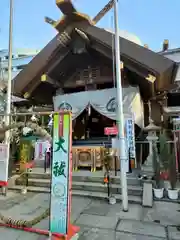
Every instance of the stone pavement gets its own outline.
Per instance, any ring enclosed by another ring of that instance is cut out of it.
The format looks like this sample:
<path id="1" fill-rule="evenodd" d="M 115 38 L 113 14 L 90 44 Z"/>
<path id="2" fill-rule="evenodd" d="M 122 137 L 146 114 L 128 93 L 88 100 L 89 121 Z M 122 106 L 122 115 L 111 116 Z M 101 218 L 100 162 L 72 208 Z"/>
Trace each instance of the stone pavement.
<path id="1" fill-rule="evenodd" d="M 79 240 L 180 240 L 180 231 L 178 231 L 176 226 L 180 224 L 180 206 L 174 203 L 160 202 L 155 202 L 153 208 L 143 208 L 141 205 L 129 204 L 129 212 L 126 213 L 122 211 L 121 204 L 110 205 L 104 201 L 87 198 L 77 197 L 73 197 L 72 206 L 72 212 L 71 221 L 81 227 Z M 25 196 L 16 193 L 8 192 L 8 197 L 4 197 L 0 196 L 0 212 L 6 216 L 13 216 L 13 218 L 30 219 L 40 214 L 48 207 L 49 201 L 49 195 L 44 193 L 38 194 L 29 193 Z M 46 240 L 47 237 L 15 230 L 4 228 L 0 228 L 0 240 L 8 239 L 19 240 Z M 49 218 L 43 220 L 35 226 L 42 229 L 49 229 Z"/>

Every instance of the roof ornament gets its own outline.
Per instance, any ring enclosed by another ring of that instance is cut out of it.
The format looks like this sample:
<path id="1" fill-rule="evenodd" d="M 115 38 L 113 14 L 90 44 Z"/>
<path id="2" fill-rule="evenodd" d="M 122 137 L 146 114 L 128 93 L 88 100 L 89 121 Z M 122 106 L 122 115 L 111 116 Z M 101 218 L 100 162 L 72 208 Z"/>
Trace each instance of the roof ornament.
<path id="1" fill-rule="evenodd" d="M 75 28 L 75 30 L 80 36 L 81 37 L 86 41 L 89 41 L 89 38 L 88 37 L 84 32 L 77 28 Z"/>
<path id="2" fill-rule="evenodd" d="M 148 44 L 144 44 L 144 48 L 150 49 L 149 48 Z"/>
<path id="3" fill-rule="evenodd" d="M 163 49 L 162 50 L 163 52 L 168 50 L 169 46 L 169 42 L 168 39 L 165 39 L 163 43 Z"/>
<path id="4" fill-rule="evenodd" d="M 45 18 L 45 21 L 54 27 L 59 31 L 61 25 L 63 24 L 65 25 L 68 21 L 69 20 L 73 22 L 77 22 L 86 21 L 93 25 L 97 24 L 105 15 L 106 13 L 110 11 L 114 4 L 114 0 L 110 0 L 92 20 L 91 19 L 88 15 L 78 12 L 71 0 L 56 0 L 56 4 L 59 9 L 60 9 L 64 16 L 59 20 L 58 21 L 54 21 L 54 20 L 48 17 Z"/>
<path id="5" fill-rule="evenodd" d="M 56 21 L 52 19 L 51 18 L 46 16 L 45 18 L 45 22 L 53 26 L 56 24 Z"/>
<path id="6" fill-rule="evenodd" d="M 66 47 L 70 41 L 71 39 L 70 35 L 65 31 L 63 32 L 59 35 L 58 40 L 64 48 L 65 47 Z"/>

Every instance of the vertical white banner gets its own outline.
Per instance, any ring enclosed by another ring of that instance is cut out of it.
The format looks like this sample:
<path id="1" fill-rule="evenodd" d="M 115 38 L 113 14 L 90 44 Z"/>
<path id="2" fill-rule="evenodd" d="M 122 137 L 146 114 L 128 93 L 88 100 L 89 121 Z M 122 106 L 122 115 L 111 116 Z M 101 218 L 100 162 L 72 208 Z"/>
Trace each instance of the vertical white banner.
<path id="1" fill-rule="evenodd" d="M 136 158 L 135 142 L 135 135 L 134 122 L 133 118 L 128 118 L 130 119 L 126 119 L 126 134 L 128 149 L 128 153 L 130 154 L 130 158 L 131 158 L 135 159 L 136 162 Z"/>
<path id="2" fill-rule="evenodd" d="M 8 181 L 8 145 L 6 144 L 0 144 L 0 183 L 3 183 Z"/>

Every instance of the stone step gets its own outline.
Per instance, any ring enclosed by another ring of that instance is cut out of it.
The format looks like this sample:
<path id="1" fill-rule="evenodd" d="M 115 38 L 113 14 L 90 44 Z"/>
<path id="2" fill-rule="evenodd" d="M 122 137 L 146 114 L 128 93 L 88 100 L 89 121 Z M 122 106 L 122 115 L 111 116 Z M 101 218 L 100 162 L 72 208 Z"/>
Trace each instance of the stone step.
<path id="1" fill-rule="evenodd" d="M 86 172 L 74 172 L 72 176 L 72 181 L 83 182 L 97 182 L 102 183 L 103 181 L 104 176 L 103 173 L 99 173 L 97 172 L 94 174 L 90 172 L 84 173 Z M 50 173 L 37 173 L 31 172 L 33 173 L 29 173 L 29 178 L 32 179 L 50 179 L 51 177 Z M 130 185 L 141 185 L 141 180 L 134 176 L 128 175 L 127 176 L 127 184 Z M 120 176 L 111 176 L 112 183 L 116 184 L 120 184 Z"/>
<path id="2" fill-rule="evenodd" d="M 98 193 L 100 192 L 95 192 L 79 190 L 72 190 L 72 196 L 76 196 L 87 197 L 98 199 L 107 199 L 107 193 L 102 193 L 104 192 Z M 28 186 L 27 188 L 28 192 L 46 193 L 50 193 L 50 188 L 44 187 L 38 187 Z M 128 198 L 129 203 L 143 204 L 142 203 L 142 198 L 139 196 L 135 196 L 129 195 Z M 24 187 L 22 186 L 15 185 L 15 186 L 10 187 L 9 190 L 20 191 Z M 114 194 L 113 196 L 115 197 L 118 202 L 122 201 L 122 195 L 120 194 Z"/>
<path id="3" fill-rule="evenodd" d="M 80 190 L 94 192 L 102 192 L 107 193 L 107 185 L 104 185 L 103 182 L 86 182 L 80 181 L 82 182 L 73 181 L 72 184 L 72 189 L 75 190 Z M 51 183 L 50 179 L 31 179 L 31 177 L 28 181 L 28 185 L 31 186 L 47 188 L 50 188 L 50 183 Z M 142 196 L 142 186 L 128 185 L 128 193 L 129 195 Z M 116 193 L 120 193 L 121 195 L 121 188 L 120 184 L 111 184 L 111 193 L 115 194 Z M 22 185 L 22 181 L 20 178 L 16 180 L 16 184 L 18 185 Z"/>

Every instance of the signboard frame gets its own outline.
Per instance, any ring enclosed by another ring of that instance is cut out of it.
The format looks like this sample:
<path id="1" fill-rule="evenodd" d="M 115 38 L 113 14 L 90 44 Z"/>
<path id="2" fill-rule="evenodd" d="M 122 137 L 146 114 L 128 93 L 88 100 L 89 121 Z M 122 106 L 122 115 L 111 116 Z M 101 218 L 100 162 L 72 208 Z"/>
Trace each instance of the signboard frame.
<path id="1" fill-rule="evenodd" d="M 118 135 L 118 130 L 117 126 L 112 126 L 114 127 L 108 127 L 104 128 L 104 134 L 107 135 Z"/>
<path id="2" fill-rule="evenodd" d="M 72 192 L 71 194 L 72 182 L 72 120 L 70 112 L 60 112 L 59 114 L 55 114 L 53 118 L 53 150 L 51 166 L 51 185 L 50 208 L 50 232 L 52 235 L 63 236 L 67 236 L 67 240 L 68 239 L 78 232 L 79 228 L 70 224 L 71 206 Z"/>
<path id="3" fill-rule="evenodd" d="M 135 141 L 135 130 L 134 126 L 135 124 L 133 118 L 127 118 L 126 121 L 126 136 L 128 144 L 128 148 L 130 149 L 130 157 L 135 159 L 136 157 Z"/>
<path id="4" fill-rule="evenodd" d="M 9 166 L 8 159 L 8 144 L 1 144 L 0 142 L 0 162 L 1 166 L 0 171 L 0 186 L 7 186 L 8 184 L 8 164 Z M 2 165 L 3 163 L 3 167 L 2 169 Z M 5 150 L 2 150 L 3 149 Z"/>
<path id="5" fill-rule="evenodd" d="M 129 172 L 129 163 L 132 164 L 132 160 L 135 162 L 134 167 L 136 166 L 136 156 L 135 139 L 135 124 L 133 116 L 125 119 L 124 132 L 125 130 L 125 140 L 127 144 L 127 157 L 128 161 L 125 163 L 124 164 L 126 171 L 127 172 Z M 106 128 L 104 130 L 105 134 L 108 135 L 118 135 L 118 131 L 117 126 L 112 126 L 114 127 Z M 113 138 L 112 139 L 112 148 L 119 149 L 119 142 L 117 137 Z M 117 134 L 116 132 L 117 130 Z"/>

